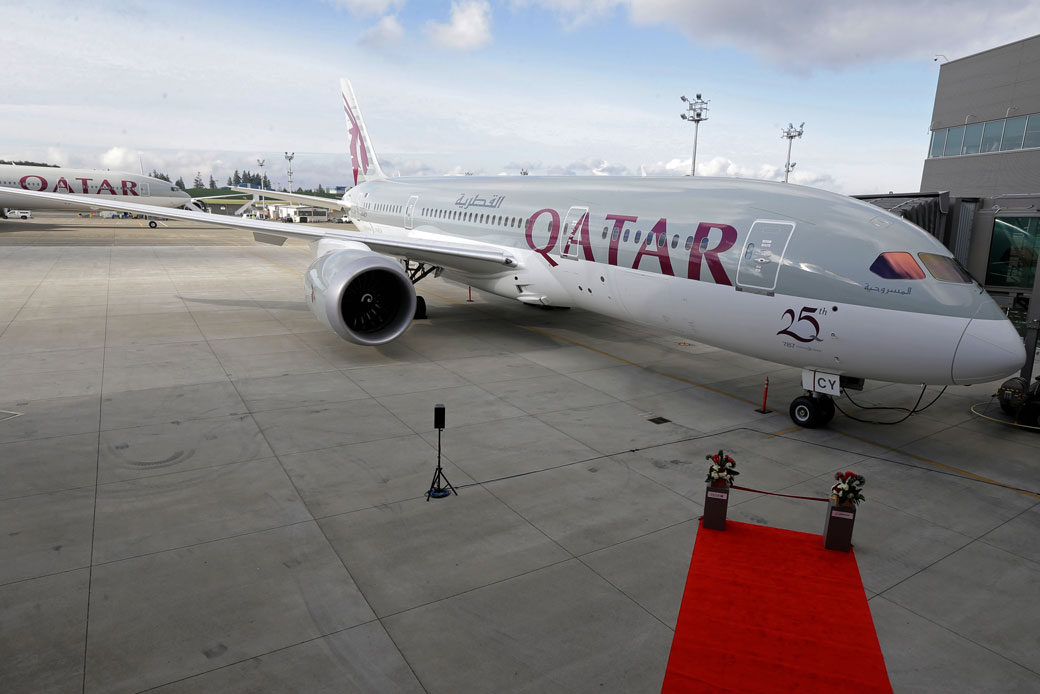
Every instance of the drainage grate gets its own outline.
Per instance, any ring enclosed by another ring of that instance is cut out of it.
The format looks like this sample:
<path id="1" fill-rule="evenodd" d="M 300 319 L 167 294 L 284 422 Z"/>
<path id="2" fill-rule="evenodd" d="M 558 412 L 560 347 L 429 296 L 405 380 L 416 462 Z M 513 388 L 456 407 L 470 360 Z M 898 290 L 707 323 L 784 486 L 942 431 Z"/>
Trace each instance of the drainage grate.
<path id="1" fill-rule="evenodd" d="M 664 417 L 656 416 L 658 417 L 653 417 L 648 420 L 649 421 L 656 424 L 662 424 L 671 422 L 672 421 Z"/>

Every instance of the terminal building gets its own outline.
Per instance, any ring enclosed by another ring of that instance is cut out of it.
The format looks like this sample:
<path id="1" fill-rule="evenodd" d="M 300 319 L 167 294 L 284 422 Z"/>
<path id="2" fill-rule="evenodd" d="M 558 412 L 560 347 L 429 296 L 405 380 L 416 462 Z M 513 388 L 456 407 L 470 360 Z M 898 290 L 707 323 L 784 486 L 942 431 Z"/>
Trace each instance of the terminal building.
<path id="1" fill-rule="evenodd" d="M 941 64 L 921 185 L 921 192 L 936 194 L 944 213 L 943 227 L 937 235 L 989 292 L 1022 322 L 1035 285 L 1040 244 L 1040 35 Z"/>
<path id="2" fill-rule="evenodd" d="M 1032 374 L 1040 320 L 1040 300 L 1030 301 L 1040 294 L 1040 66 L 1040 35 L 941 64 L 927 144 L 920 193 L 856 196 L 902 216 L 937 237 L 1000 304 L 1025 338 L 1028 359 L 1021 375 L 1028 380 Z"/>

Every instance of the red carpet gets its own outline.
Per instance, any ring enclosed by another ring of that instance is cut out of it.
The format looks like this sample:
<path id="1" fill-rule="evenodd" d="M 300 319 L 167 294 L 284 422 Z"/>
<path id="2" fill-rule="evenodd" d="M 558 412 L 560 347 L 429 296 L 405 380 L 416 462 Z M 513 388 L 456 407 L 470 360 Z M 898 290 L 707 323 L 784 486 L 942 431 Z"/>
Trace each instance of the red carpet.
<path id="1" fill-rule="evenodd" d="M 667 694 L 686 692 L 892 692 L 854 555 L 825 549 L 821 536 L 729 521 L 725 531 L 699 529 L 662 690 Z"/>

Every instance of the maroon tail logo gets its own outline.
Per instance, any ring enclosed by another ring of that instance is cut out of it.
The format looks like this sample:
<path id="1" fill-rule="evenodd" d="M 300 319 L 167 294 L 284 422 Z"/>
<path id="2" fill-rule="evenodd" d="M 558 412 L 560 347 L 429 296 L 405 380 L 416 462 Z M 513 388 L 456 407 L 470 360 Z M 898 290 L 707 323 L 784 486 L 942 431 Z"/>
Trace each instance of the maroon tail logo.
<path id="1" fill-rule="evenodd" d="M 367 174 L 368 168 L 368 156 L 364 141 L 362 137 L 362 131 L 350 107 L 345 94 L 343 94 L 344 109 L 351 126 L 349 132 L 351 137 L 350 144 L 350 149 L 354 178 L 354 184 L 357 186 L 359 170 L 361 174 Z"/>

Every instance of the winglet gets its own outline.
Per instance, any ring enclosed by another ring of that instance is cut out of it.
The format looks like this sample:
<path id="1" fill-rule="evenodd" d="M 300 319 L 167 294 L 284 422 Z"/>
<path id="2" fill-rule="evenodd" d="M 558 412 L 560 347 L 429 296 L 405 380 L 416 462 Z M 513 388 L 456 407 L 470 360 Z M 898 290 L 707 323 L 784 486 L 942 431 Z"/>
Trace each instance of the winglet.
<path id="1" fill-rule="evenodd" d="M 350 82 L 345 79 L 341 79 L 341 88 L 343 104 L 350 136 L 350 150 L 354 180 L 355 185 L 366 180 L 382 179 L 386 178 L 379 166 L 359 107 Z"/>

